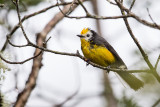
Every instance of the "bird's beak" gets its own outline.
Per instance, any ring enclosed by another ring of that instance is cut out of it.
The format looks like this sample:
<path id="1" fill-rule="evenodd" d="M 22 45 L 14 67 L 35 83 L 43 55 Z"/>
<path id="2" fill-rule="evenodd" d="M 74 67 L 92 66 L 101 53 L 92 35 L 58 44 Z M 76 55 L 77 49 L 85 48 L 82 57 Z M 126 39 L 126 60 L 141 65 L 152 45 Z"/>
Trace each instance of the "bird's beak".
<path id="1" fill-rule="evenodd" d="M 77 35 L 78 37 L 82 38 L 85 37 L 81 35 Z"/>

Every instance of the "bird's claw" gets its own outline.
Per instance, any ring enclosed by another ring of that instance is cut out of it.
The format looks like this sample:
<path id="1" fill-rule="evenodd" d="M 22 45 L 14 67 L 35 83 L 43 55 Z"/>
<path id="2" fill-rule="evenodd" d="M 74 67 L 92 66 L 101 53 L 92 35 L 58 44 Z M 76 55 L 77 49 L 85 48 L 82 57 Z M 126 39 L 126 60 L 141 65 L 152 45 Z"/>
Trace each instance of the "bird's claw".
<path id="1" fill-rule="evenodd" d="M 86 58 L 85 59 L 86 63 L 87 61 L 86 66 L 90 65 L 89 64 L 90 60 Z"/>

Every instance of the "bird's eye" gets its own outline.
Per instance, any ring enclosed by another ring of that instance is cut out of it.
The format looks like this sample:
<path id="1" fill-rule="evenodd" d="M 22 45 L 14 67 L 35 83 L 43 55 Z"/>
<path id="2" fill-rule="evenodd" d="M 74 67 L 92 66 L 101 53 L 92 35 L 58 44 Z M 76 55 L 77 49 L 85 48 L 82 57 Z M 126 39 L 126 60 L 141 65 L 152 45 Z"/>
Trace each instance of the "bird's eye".
<path id="1" fill-rule="evenodd" d="M 90 37 L 89 33 L 88 35 L 87 33 L 87 37 Z"/>

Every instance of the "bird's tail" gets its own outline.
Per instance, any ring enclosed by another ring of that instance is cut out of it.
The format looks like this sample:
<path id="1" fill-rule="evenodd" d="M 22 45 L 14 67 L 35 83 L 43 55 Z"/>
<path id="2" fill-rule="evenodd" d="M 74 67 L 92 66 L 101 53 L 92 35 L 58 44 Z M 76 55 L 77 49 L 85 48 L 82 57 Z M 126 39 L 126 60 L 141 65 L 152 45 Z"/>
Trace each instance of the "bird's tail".
<path id="1" fill-rule="evenodd" d="M 144 83 L 133 75 L 134 74 L 123 72 L 117 72 L 117 73 L 129 86 L 136 91 L 137 90 L 143 87 L 144 85 Z"/>

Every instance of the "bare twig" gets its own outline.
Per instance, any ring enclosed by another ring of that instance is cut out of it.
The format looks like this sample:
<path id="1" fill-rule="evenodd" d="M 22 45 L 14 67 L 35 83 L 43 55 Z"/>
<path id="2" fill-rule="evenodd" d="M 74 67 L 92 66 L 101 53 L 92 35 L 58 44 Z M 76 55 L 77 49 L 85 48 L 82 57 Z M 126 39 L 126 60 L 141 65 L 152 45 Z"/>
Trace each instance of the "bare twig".
<path id="1" fill-rule="evenodd" d="M 153 23 L 147 21 L 141 18 L 132 12 L 127 8 L 122 5 L 124 4 L 122 4 L 116 0 L 114 0 L 118 2 L 119 7 L 128 13 L 131 17 L 135 19 L 139 22 L 143 24 L 152 28 L 159 29 L 160 31 L 160 25 L 157 25 L 157 26 Z"/>
<path id="2" fill-rule="evenodd" d="M 116 19 L 128 17 L 131 17 L 131 15 L 127 14 L 129 15 L 125 15 L 113 16 L 101 16 L 89 14 L 84 16 L 70 16 L 66 14 L 64 14 L 62 10 L 61 10 L 59 6 L 59 9 L 64 16 L 68 18 L 82 19 L 83 18 L 90 18 L 99 20 L 110 19 Z"/>
<path id="3" fill-rule="evenodd" d="M 81 1 L 79 0 L 77 0 L 78 2 L 82 7 L 86 13 L 86 16 L 89 16 L 90 15 L 88 11 Z"/>
<path id="4" fill-rule="evenodd" d="M 13 2 L 15 1 L 11 1 L 15 4 L 16 8 L 18 17 L 20 27 L 22 31 L 24 36 L 28 43 L 30 42 L 30 41 L 25 32 L 22 24 L 21 19 L 19 8 L 19 0 L 16 0 L 16 3 Z"/>
<path id="5" fill-rule="evenodd" d="M 67 14 L 71 14 L 69 13 L 73 11 L 70 10 L 72 10 L 73 4 L 75 4 L 77 0 L 73 0 L 71 5 L 70 6 L 70 7 Z M 58 1 L 59 0 L 57 0 L 57 4 L 59 4 Z M 60 8 L 59 5 L 58 7 Z M 78 6 L 78 3 L 77 4 Z"/>
<path id="6" fill-rule="evenodd" d="M 59 4 L 58 7 L 59 9 L 64 16 L 68 18 L 74 18 L 78 19 L 87 18 L 91 18 L 99 20 L 102 19 L 117 19 L 127 17 L 132 17 L 128 14 L 129 15 L 119 16 L 104 16 L 94 15 L 90 14 L 83 4 L 80 2 L 79 2 L 82 7 L 85 11 L 86 15 L 84 16 L 69 16 L 68 13 L 70 12 L 68 12 L 65 14 L 61 9 L 59 6 Z M 58 1 L 59 0 L 57 0 L 57 5 L 58 3 Z"/>
<path id="7" fill-rule="evenodd" d="M 159 107 L 157 106 L 160 102 L 160 99 L 159 99 L 151 106 L 154 107 Z"/>
<path id="8" fill-rule="evenodd" d="M 108 2 L 113 5 L 118 5 L 110 0 L 105 0 Z"/>
<path id="9" fill-rule="evenodd" d="M 147 55 L 143 49 L 134 35 L 130 26 L 128 22 L 127 18 L 124 18 L 124 21 L 128 31 L 130 35 L 134 41 L 141 53 L 145 61 L 149 67 L 152 71 L 152 73 L 156 78 L 160 83 L 160 78 L 153 66 L 149 60 Z M 119 7 L 121 11 L 122 15 L 125 15 L 125 11 L 122 4 L 117 0 L 115 0 L 115 1 Z"/>
<path id="10" fill-rule="evenodd" d="M 0 59 L 1 59 L 7 63 L 10 64 L 24 64 L 24 63 L 29 61 L 39 56 L 42 52 L 41 50 L 38 54 L 23 61 L 17 62 L 18 61 L 14 62 L 6 60 L 4 57 L 2 57 L 1 53 L 0 55 Z"/>
<path id="11" fill-rule="evenodd" d="M 157 69 L 158 64 L 160 60 L 160 54 L 157 60 L 154 68 Z"/>
<path id="12" fill-rule="evenodd" d="M 150 13 L 148 7 L 147 10 L 149 16 L 151 20 L 155 25 L 156 26 L 158 27 L 158 25 L 153 19 Z"/>
<path id="13" fill-rule="evenodd" d="M 72 95 L 65 99 L 62 103 L 54 105 L 54 107 L 63 107 L 64 103 L 65 104 L 72 99 L 78 94 L 80 88 L 78 88 Z"/>
<path id="14" fill-rule="evenodd" d="M 131 12 L 131 8 L 132 9 L 134 5 L 136 0 L 133 0 L 129 9 Z"/>
<path id="15" fill-rule="evenodd" d="M 11 42 L 10 39 L 7 39 L 8 42 L 11 46 L 16 47 L 20 47 L 18 48 L 29 46 L 29 44 L 28 43 L 24 45 L 16 45 Z"/>
<path id="16" fill-rule="evenodd" d="M 18 62 L 18 61 L 15 62 L 6 60 L 0 53 L 0 59 L 1 59 L 7 63 L 10 64 L 24 64 L 24 63 L 29 61 L 37 57 L 41 54 L 42 54 L 43 51 L 40 51 L 38 54 L 32 57 L 26 59 L 26 60 Z M 15 47 L 22 47 L 31 46 L 29 45 L 16 45 L 12 44 L 9 40 L 9 44 L 10 44 Z M 46 40 L 47 41 L 43 43 L 44 47 L 50 39 L 52 37 L 50 37 Z"/>

